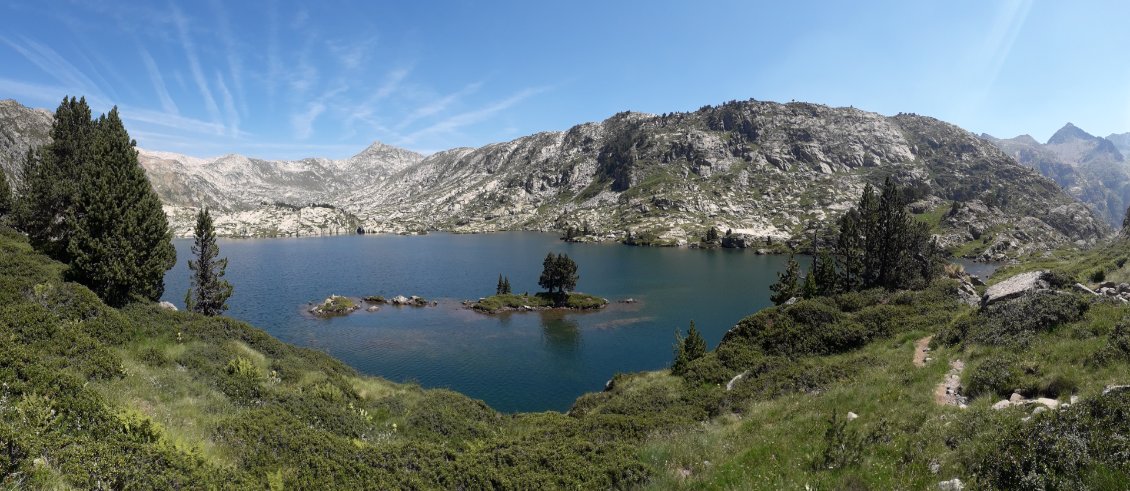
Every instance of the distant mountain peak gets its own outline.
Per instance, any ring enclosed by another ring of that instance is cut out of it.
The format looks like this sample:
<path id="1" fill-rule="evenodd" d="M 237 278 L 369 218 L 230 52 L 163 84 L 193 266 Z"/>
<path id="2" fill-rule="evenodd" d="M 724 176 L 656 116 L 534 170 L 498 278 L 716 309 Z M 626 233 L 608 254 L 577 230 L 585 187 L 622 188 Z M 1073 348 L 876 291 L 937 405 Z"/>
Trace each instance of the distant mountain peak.
<path id="1" fill-rule="evenodd" d="M 1095 140 L 1099 137 L 1090 134 L 1069 122 L 1059 130 L 1048 140 L 1047 144 L 1057 144 L 1068 143 L 1072 141 L 1079 140 L 1090 141 Z"/>

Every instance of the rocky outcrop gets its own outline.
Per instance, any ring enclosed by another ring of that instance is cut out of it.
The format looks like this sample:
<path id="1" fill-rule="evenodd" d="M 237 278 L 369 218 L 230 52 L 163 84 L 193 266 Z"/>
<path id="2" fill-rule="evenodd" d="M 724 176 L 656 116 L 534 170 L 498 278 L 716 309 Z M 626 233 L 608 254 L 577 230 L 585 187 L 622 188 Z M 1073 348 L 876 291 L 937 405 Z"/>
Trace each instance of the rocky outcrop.
<path id="1" fill-rule="evenodd" d="M 8 178 L 13 188 L 17 187 L 18 183 L 22 182 L 21 172 L 28 150 L 47 143 L 50 138 L 49 132 L 53 117 L 52 113 L 42 109 L 34 109 L 28 108 L 11 99 L 0 100 L 0 168 Z"/>
<path id="2" fill-rule="evenodd" d="M 1045 278 L 1047 271 L 1033 271 L 1015 275 L 987 288 L 981 300 L 981 306 L 986 307 L 993 304 L 1022 296 L 1035 291 L 1050 288 Z"/>
<path id="3" fill-rule="evenodd" d="M 982 137 L 996 145 L 1023 165 L 1034 168 L 1055 181 L 1066 191 L 1090 207 L 1112 227 L 1120 227 L 1126 210 L 1130 203 L 1130 169 L 1127 165 L 1125 154 L 1130 138 L 1125 135 L 1112 135 L 1106 138 L 1091 135 L 1068 122 L 1043 145 L 1028 135 L 1007 139 L 999 139 L 986 135 Z"/>

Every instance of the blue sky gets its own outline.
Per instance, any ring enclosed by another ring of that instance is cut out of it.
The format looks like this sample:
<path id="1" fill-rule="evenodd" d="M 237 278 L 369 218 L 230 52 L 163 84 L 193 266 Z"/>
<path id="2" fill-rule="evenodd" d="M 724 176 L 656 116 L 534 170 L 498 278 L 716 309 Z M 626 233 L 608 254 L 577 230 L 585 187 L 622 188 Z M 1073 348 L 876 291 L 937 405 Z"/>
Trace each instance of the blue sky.
<path id="1" fill-rule="evenodd" d="M 794 100 L 861 108 L 885 114 L 912 112 L 937 117 L 974 131 L 1009 137 L 1026 132 L 1043 141 L 1068 120 L 1098 136 L 1130 131 L 1130 2 L 960 1 L 929 2 L 575 1 L 264 2 L 208 0 L 177 2 L 6 0 L 0 7 L 0 98 L 13 98 L 26 105 L 53 109 L 65 94 L 85 95 L 98 112 L 118 104 L 128 128 L 141 147 L 207 157 L 235 152 L 267 158 L 344 157 L 358 152 L 375 140 L 423 152 L 489 143 L 605 118 L 624 109 L 656 113 L 691 110 L 733 99 Z"/>

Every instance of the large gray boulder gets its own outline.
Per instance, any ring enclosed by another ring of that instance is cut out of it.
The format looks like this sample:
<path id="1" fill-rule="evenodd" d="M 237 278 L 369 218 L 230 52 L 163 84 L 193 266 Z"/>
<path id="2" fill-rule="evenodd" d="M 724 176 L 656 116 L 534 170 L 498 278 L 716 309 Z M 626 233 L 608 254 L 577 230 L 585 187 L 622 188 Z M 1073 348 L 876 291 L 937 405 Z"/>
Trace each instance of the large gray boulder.
<path id="1" fill-rule="evenodd" d="M 988 288 L 980 301 L 983 308 L 994 303 L 1019 297 L 1034 291 L 1049 288 L 1049 284 L 1044 278 L 1048 271 L 1034 271 L 1015 275 Z"/>

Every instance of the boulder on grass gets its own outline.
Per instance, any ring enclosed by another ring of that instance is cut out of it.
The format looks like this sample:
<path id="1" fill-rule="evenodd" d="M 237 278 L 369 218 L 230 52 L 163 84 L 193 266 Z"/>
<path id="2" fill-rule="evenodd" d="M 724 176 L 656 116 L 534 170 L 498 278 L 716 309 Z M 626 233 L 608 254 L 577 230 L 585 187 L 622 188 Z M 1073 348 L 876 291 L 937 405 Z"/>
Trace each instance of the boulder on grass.
<path id="1" fill-rule="evenodd" d="M 1045 279 L 1046 271 L 1034 271 L 1015 275 L 988 288 L 981 300 L 981 308 L 987 307 L 992 304 L 1020 297 L 1032 292 L 1049 288 L 1049 284 Z"/>

